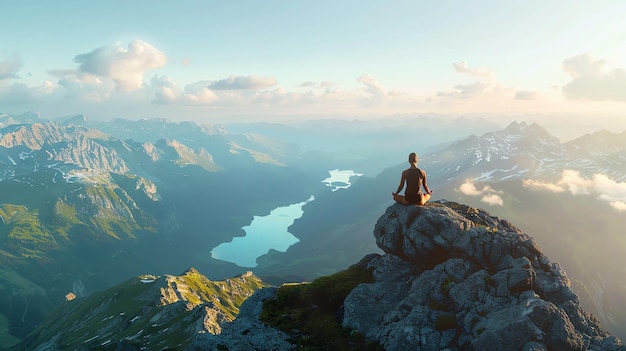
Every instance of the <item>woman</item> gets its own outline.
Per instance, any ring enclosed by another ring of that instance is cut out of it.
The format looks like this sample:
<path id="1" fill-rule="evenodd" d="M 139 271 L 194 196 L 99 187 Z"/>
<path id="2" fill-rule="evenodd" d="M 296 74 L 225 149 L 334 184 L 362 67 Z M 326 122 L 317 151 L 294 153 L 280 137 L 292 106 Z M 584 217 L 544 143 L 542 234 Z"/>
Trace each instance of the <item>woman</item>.
<path id="1" fill-rule="evenodd" d="M 426 173 L 418 168 L 417 169 L 418 158 L 416 153 L 410 153 L 408 161 L 411 166 L 402 172 L 401 180 L 398 188 L 396 192 L 392 194 L 394 200 L 404 205 L 424 205 L 430 198 L 432 191 L 428 188 L 426 178 Z M 404 186 L 406 182 L 406 188 L 404 196 L 398 194 Z M 420 192 L 423 185 L 425 193 Z"/>

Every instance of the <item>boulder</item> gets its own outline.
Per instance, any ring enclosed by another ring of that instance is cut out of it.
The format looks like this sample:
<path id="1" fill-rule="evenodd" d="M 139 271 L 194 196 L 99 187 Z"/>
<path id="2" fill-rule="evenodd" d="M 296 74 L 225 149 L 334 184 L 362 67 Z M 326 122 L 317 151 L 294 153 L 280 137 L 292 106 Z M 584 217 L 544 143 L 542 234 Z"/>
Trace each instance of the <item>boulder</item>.
<path id="1" fill-rule="evenodd" d="M 405 206 L 398 204 L 391 205 L 377 222 L 374 231 L 377 245 L 386 253 L 369 255 L 360 263 L 372 270 L 376 282 L 360 284 L 349 294 L 344 303 L 343 326 L 361 333 L 384 346 L 387 351 L 408 350 L 625 350 L 621 341 L 603 330 L 595 318 L 582 310 L 577 296 L 570 288 L 570 281 L 557 263 L 550 262 L 534 239 L 508 222 L 492 216 L 485 211 L 450 202 L 442 201 L 422 206 Z"/>

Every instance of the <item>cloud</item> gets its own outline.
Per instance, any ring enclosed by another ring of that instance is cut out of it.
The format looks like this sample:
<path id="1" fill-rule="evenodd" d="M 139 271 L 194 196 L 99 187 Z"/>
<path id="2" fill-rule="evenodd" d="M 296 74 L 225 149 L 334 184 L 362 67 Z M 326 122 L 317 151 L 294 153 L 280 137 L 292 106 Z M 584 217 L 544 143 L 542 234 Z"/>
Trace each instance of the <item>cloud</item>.
<path id="1" fill-rule="evenodd" d="M 488 91 L 491 85 L 490 83 L 478 82 L 468 84 L 459 84 L 454 87 L 454 91 L 446 92 L 440 92 L 436 95 L 439 96 L 448 97 L 458 99 L 465 99 L 480 95 Z"/>
<path id="2" fill-rule="evenodd" d="M 470 68 L 465 60 L 461 62 L 452 63 L 454 67 L 457 72 L 462 73 L 468 74 L 474 76 L 485 78 L 491 80 L 495 78 L 495 73 L 493 70 L 481 67 L 482 68 Z"/>
<path id="3" fill-rule="evenodd" d="M 626 102 L 626 71 L 622 69 L 616 69 L 609 71 L 605 60 L 593 58 L 589 53 L 584 54 L 572 57 L 563 61 L 563 70 L 571 76 L 572 80 L 562 88 L 563 92 L 568 99 L 579 100 L 584 100 L 605 101 L 610 100 Z"/>
<path id="4" fill-rule="evenodd" d="M 410 104 L 412 97 L 406 94 L 393 91 L 387 92 L 377 79 L 367 73 L 356 79 L 362 85 L 356 89 L 348 90 L 331 87 L 331 82 L 302 82 L 299 87 L 307 87 L 311 89 L 292 91 L 279 87 L 272 89 L 258 89 L 277 84 L 274 78 L 254 76 L 240 77 L 231 76 L 227 79 L 202 81 L 186 86 L 184 90 L 180 89 L 171 78 L 163 76 L 156 76 L 152 78 L 148 88 L 152 89 L 153 95 L 152 103 L 158 105 L 209 105 L 214 108 L 228 108 L 239 111 L 257 107 L 298 111 L 305 107 L 311 111 L 320 106 L 331 107 L 336 110 L 353 111 L 357 108 L 376 106 L 382 106 L 388 104 Z"/>
<path id="5" fill-rule="evenodd" d="M 466 195 L 473 196 L 481 195 L 482 191 L 479 191 L 471 180 L 467 180 L 457 189 L 462 193 Z"/>
<path id="6" fill-rule="evenodd" d="M 357 77 L 357 81 L 362 84 L 362 92 L 364 95 L 364 99 L 360 102 L 366 106 L 374 105 L 384 103 L 388 100 L 388 94 L 385 88 L 380 84 L 376 78 L 369 74 L 364 74 L 358 78 Z"/>
<path id="7" fill-rule="evenodd" d="M 626 211 L 626 202 L 618 201 L 614 201 L 616 202 L 611 202 L 610 205 L 619 212 Z"/>
<path id="8" fill-rule="evenodd" d="M 611 201 L 626 202 L 626 182 L 619 183 L 602 174 L 595 174 L 593 177 L 593 186 L 595 191 L 600 194 L 599 197 L 604 200 Z"/>
<path id="9" fill-rule="evenodd" d="M 155 91 L 155 96 L 152 102 L 156 104 L 170 104 L 174 103 L 178 101 L 181 93 L 174 82 L 169 78 L 165 76 L 156 76 L 151 79 L 150 83 Z"/>
<path id="10" fill-rule="evenodd" d="M 502 206 L 503 206 L 503 200 L 499 195 L 495 194 L 489 194 L 491 195 L 487 195 L 481 198 L 481 201 L 493 206 L 497 205 Z"/>
<path id="11" fill-rule="evenodd" d="M 325 88 L 331 87 L 335 84 L 329 81 L 323 81 L 319 83 L 319 85 L 316 84 L 318 83 L 311 81 L 307 81 L 300 84 L 299 87 L 306 88 L 314 87 Z"/>
<path id="12" fill-rule="evenodd" d="M 575 195 L 580 194 L 589 194 L 591 191 L 594 185 L 593 181 L 582 178 L 578 172 L 571 170 L 564 170 L 562 174 L 562 178 L 558 184 L 562 186 L 573 194 Z"/>
<path id="13" fill-rule="evenodd" d="M 594 195 L 599 199 L 607 202 L 618 211 L 626 211 L 626 182 L 617 182 L 605 175 L 601 174 L 596 174 L 590 179 L 583 178 L 578 171 L 570 170 L 564 170 L 560 180 L 554 183 L 525 180 L 523 182 L 523 186 L 528 187 L 555 192 L 561 192 L 568 191 L 574 195 L 586 194 L 590 195 Z"/>
<path id="14" fill-rule="evenodd" d="M 453 90 L 449 91 L 441 91 L 436 94 L 437 96 L 455 99 L 466 99 L 489 94 L 500 94 L 503 90 L 497 82 L 495 71 L 485 68 L 470 68 L 466 61 L 459 62 L 453 63 L 454 68 L 457 72 L 470 75 L 479 79 L 473 83 L 461 84 L 455 85 Z"/>
<path id="15" fill-rule="evenodd" d="M 532 180 L 523 180 L 523 186 L 536 188 L 546 190 L 553 192 L 561 192 L 568 191 L 574 195 L 583 194 L 590 194 L 594 187 L 594 181 L 582 178 L 579 173 L 579 172 L 571 170 L 563 170 L 561 179 L 557 183 L 544 182 Z"/>
<path id="16" fill-rule="evenodd" d="M 4 60 L 0 61 L 0 81 L 11 78 L 17 78 L 17 72 L 22 68 L 23 64 L 20 55 L 16 53 L 10 55 Z"/>
<path id="17" fill-rule="evenodd" d="M 496 205 L 503 206 L 503 199 L 498 195 L 503 193 L 495 190 L 489 186 L 485 186 L 481 189 L 478 189 L 472 180 L 468 179 L 457 189 L 457 191 L 469 196 L 482 196 L 481 201 L 490 205 Z"/>
<path id="18" fill-rule="evenodd" d="M 527 180 L 523 180 L 523 186 L 528 187 L 547 190 L 556 193 L 565 191 L 565 189 L 559 185 L 552 183 L 548 183 L 529 179 Z"/>
<path id="19" fill-rule="evenodd" d="M 387 94 L 384 88 L 378 81 L 378 80 L 369 74 L 365 74 L 356 79 L 357 81 L 363 84 L 365 88 L 366 93 L 372 96 L 386 96 Z"/>
<path id="20" fill-rule="evenodd" d="M 257 76 L 230 76 L 228 78 L 212 82 L 208 86 L 209 89 L 214 90 L 259 90 L 278 85 L 277 84 L 277 80 L 273 77 Z"/>
<path id="21" fill-rule="evenodd" d="M 129 43 L 127 49 L 119 45 L 111 46 L 104 46 L 96 49 L 89 53 L 77 55 L 73 60 L 79 64 L 78 72 L 92 75 L 100 77 L 107 77 L 113 80 L 117 89 L 126 92 L 136 90 L 143 86 L 143 78 L 147 70 L 163 67 L 167 61 L 165 54 L 147 42 L 139 40 Z M 85 75 L 76 75 L 80 77 L 85 77 Z"/>
<path id="22" fill-rule="evenodd" d="M 192 105 L 203 105 L 210 104 L 219 99 L 217 95 L 206 86 L 211 82 L 206 81 L 202 81 L 187 85 L 182 92 L 169 77 L 163 76 L 156 76 L 151 79 L 150 85 L 155 90 L 153 103 L 167 105 L 171 104 Z"/>
<path id="23" fill-rule="evenodd" d="M 535 100 L 538 98 L 538 94 L 536 92 L 528 91 L 517 91 L 515 94 L 514 99 L 519 100 Z"/>
<path id="24" fill-rule="evenodd" d="M 109 99 L 115 84 L 109 80 L 105 81 L 101 77 L 75 70 L 53 70 L 48 72 L 50 74 L 57 77 L 59 79 L 57 83 L 59 87 L 63 88 L 65 92 L 65 98 L 70 99 L 75 99 L 94 102 L 102 102 Z"/>
<path id="25" fill-rule="evenodd" d="M 58 86 L 49 81 L 45 81 L 42 85 L 33 87 L 22 83 L 15 83 L 4 86 L 0 85 L 0 100 L 3 104 L 26 105 L 29 109 L 31 104 L 39 99 L 53 94 L 57 90 Z"/>

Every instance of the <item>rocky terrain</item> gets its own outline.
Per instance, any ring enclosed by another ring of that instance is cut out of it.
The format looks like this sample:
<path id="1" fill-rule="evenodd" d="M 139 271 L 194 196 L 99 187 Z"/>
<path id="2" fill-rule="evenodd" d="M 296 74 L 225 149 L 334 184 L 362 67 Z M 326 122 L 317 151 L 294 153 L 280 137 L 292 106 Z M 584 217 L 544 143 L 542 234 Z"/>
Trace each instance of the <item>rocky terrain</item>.
<path id="1" fill-rule="evenodd" d="M 487 212 L 444 200 L 422 207 L 393 205 L 380 217 L 374 229 L 377 244 L 386 253 L 369 255 L 356 265 L 371 272 L 373 280 L 359 284 L 348 294 L 335 316 L 351 334 L 358 334 L 390 351 L 409 350 L 626 350 L 620 340 L 604 330 L 594 316 L 582 310 L 578 296 L 570 289 L 570 281 L 558 263 L 551 262 L 534 239 L 507 221 L 491 216 Z M 299 340 L 317 338 L 321 336 L 283 326 L 283 332 L 272 330 L 271 342 L 251 331 L 261 312 L 261 301 L 265 300 L 264 309 L 269 301 L 289 303 L 280 290 L 293 288 L 284 286 L 276 290 L 262 289 L 244 304 L 247 311 L 258 311 L 242 315 L 221 329 L 225 338 L 201 336 L 194 341 L 191 350 L 208 350 L 219 345 L 225 350 L 285 350 L 302 348 Z M 318 310 L 323 304 L 310 302 L 308 310 Z M 330 291 L 326 298 L 334 297 Z"/>
<path id="2" fill-rule="evenodd" d="M 141 350 L 182 349 L 197 333 L 220 334 L 222 325 L 235 319 L 239 311 L 239 306 L 257 290 L 264 286 L 263 282 L 251 272 L 221 281 L 212 281 L 193 268 L 179 276 L 169 275 L 160 276 L 147 275 L 136 277 L 105 291 L 93 294 L 85 298 L 71 296 L 43 323 L 20 344 L 13 349 L 20 350 L 52 351 L 57 350 Z"/>
<path id="3" fill-rule="evenodd" d="M 490 216 L 487 212 L 453 203 L 434 203 L 425 207 L 392 205 L 377 222 L 374 232 L 379 247 L 385 251 L 385 255 L 371 257 L 365 264 L 372 268 L 376 283 L 359 285 L 346 299 L 343 325 L 363 333 L 369 338 L 377 339 L 388 350 L 439 350 L 443 349 L 502 350 L 619 350 L 624 349 L 620 341 L 603 330 L 595 318 L 581 309 L 578 297 L 570 288 L 570 282 L 566 274 L 557 263 L 551 262 L 534 239 L 506 221 Z"/>

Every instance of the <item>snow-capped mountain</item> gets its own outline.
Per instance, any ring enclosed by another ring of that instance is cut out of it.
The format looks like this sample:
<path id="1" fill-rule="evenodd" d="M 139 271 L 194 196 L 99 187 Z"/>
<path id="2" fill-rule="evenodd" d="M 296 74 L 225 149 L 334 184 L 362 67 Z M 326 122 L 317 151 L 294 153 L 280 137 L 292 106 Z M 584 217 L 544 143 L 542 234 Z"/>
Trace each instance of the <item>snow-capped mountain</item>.
<path id="1" fill-rule="evenodd" d="M 427 169 L 430 178 L 442 183 L 461 179 L 472 179 L 480 181 L 498 181 L 516 179 L 533 179 L 552 181 L 560 178 L 564 168 L 578 171 L 583 175 L 589 176 L 598 173 L 612 175 L 616 181 L 626 179 L 626 132 L 616 134 L 605 131 L 587 135 L 563 144 L 539 125 L 514 122 L 504 129 L 460 140 L 440 151 L 422 156 L 421 164 Z"/>

